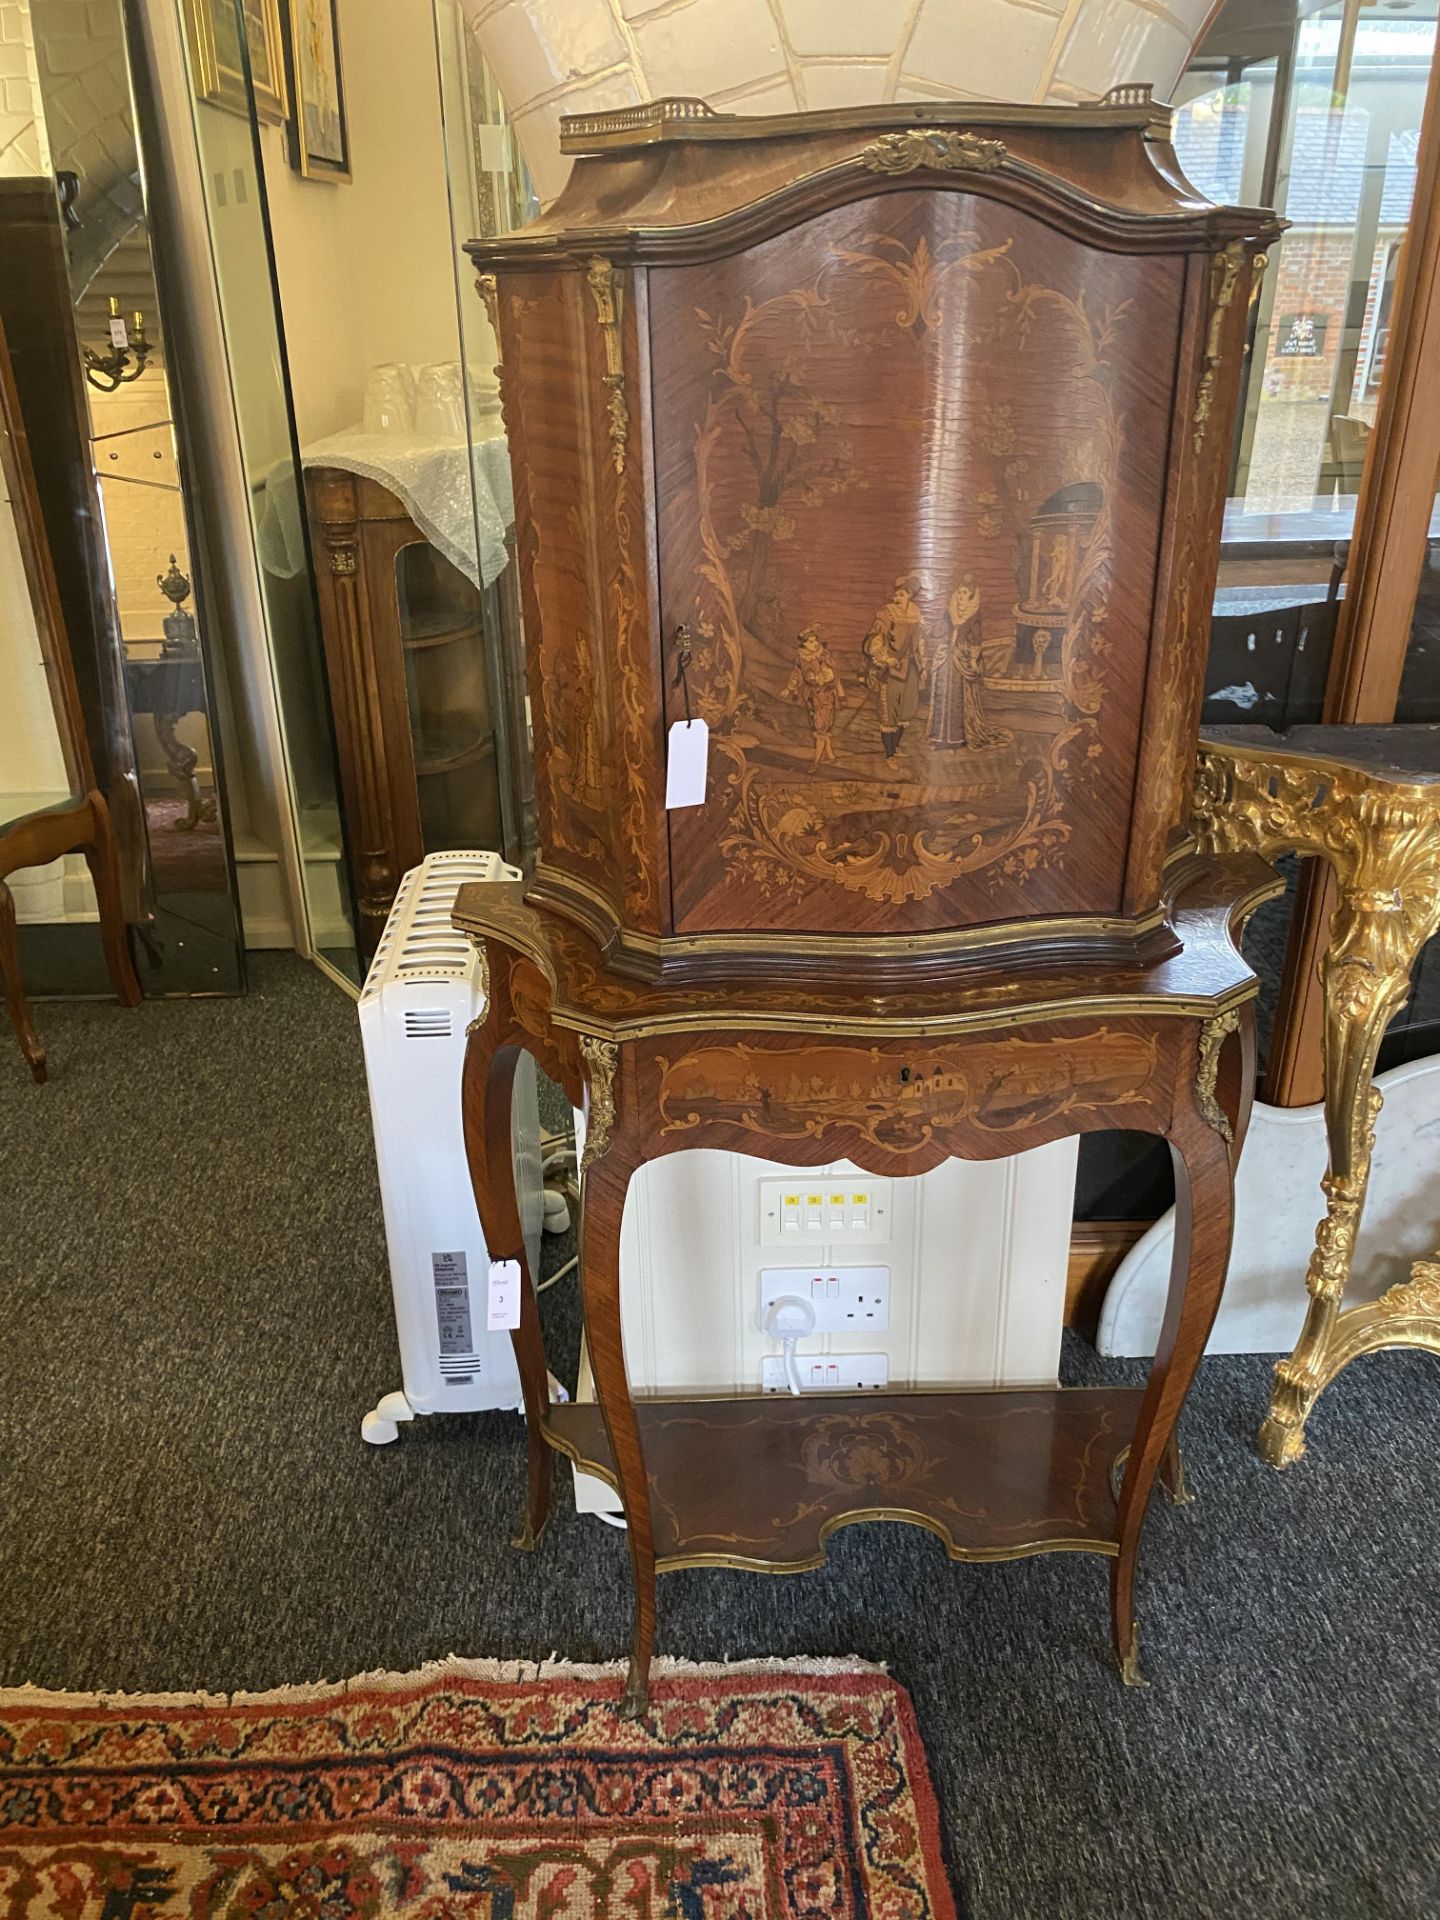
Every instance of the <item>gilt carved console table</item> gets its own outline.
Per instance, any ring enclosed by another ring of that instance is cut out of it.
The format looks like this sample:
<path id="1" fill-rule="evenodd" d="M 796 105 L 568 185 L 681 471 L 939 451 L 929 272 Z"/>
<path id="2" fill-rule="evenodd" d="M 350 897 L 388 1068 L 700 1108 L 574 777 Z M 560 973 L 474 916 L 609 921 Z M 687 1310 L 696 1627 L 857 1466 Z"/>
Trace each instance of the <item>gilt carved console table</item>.
<path id="1" fill-rule="evenodd" d="M 612 1480 L 624 1500 L 637 1601 L 628 1708 L 646 1700 L 658 1570 L 712 1563 L 784 1570 L 817 1564 L 835 1526 L 882 1516 L 926 1525 L 962 1560 L 1075 1547 L 1111 1556 L 1114 1641 L 1127 1676 L 1136 1676 L 1133 1587 L 1143 1516 L 1219 1298 L 1230 1241 L 1232 1160 L 1248 1114 L 1254 979 L 1234 945 L 1243 915 L 1279 883 L 1254 855 L 1200 858 L 1183 836 L 1246 302 L 1272 216 L 1210 206 L 1184 180 L 1148 90 L 1130 87 L 1086 109 L 894 107 L 776 119 L 723 116 L 685 100 L 564 123 L 576 166 L 560 200 L 524 232 L 471 246 L 500 341 L 536 748 L 541 854 L 528 885 L 462 892 L 455 918 L 485 956 L 490 994 L 467 1049 L 464 1112 L 477 1200 L 491 1254 L 524 1261 L 508 1148 L 510 1080 L 523 1047 L 589 1111 L 582 1181 L 581 1283 L 598 1406 L 550 1407 L 529 1275 L 517 1341 L 531 1445 L 526 1544 L 545 1521 L 552 1448 Z M 1165 1332 L 1147 1388 L 633 1403 L 619 1334 L 618 1241 L 626 1187 L 643 1161 L 691 1146 L 721 1147 L 806 1166 L 848 1159 L 877 1174 L 923 1173 L 951 1153 L 984 1159 L 1101 1126 L 1150 1130 L 1172 1144 L 1182 1216 Z M 695 723 L 708 727 L 708 770 L 690 804 L 665 809 L 667 759 L 693 747 Z"/>
<path id="2" fill-rule="evenodd" d="M 1416 1347 L 1440 1354 L 1440 1266 L 1417 1261 L 1411 1277 L 1370 1303 L 1343 1307 L 1367 1187 L 1381 1097 L 1372 1077 L 1385 1029 L 1410 995 L 1412 969 L 1422 947 L 1440 928 L 1440 727 L 1314 725 L 1279 734 L 1259 725 L 1206 730 L 1198 773 L 1195 824 L 1204 845 L 1218 854 L 1295 852 L 1325 858 L 1333 871 L 1339 896 L 1322 962 L 1324 1094 L 1329 1163 L 1323 1186 L 1325 1207 L 1304 1282 L 1311 1300 L 1295 1351 L 1278 1363 L 1269 1411 L 1260 1433 L 1261 1452 L 1276 1467 L 1285 1467 L 1303 1455 L 1307 1417 L 1322 1391 L 1355 1357 L 1391 1347 Z"/>

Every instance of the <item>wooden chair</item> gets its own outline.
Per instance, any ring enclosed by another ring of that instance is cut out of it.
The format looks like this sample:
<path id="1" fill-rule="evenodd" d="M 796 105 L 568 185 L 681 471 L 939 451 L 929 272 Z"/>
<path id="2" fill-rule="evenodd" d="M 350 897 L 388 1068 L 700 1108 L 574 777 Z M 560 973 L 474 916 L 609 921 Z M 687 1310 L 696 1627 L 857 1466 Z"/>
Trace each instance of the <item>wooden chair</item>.
<path id="1" fill-rule="evenodd" d="M 45 795 L 22 796 L 17 816 L 0 822 L 0 979 L 9 1016 L 34 1080 L 46 1079 L 46 1056 L 31 1018 L 21 982 L 14 901 L 5 881 L 21 868 L 45 865 L 71 852 L 83 852 L 95 886 L 107 970 L 119 1001 L 128 1007 L 138 1006 L 142 996 L 130 953 L 121 896 L 118 859 L 108 806 L 96 783 L 46 529 L 41 514 L 31 458 L 3 325 L 0 321 L 0 460 L 13 511 L 68 783 L 68 792 L 46 801 Z"/>

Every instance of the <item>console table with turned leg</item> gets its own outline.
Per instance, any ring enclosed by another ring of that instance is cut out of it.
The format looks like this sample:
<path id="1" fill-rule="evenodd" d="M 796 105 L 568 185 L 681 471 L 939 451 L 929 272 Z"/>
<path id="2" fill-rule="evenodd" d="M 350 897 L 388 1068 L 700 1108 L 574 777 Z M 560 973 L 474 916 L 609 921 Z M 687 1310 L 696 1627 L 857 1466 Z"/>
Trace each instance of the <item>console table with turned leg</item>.
<path id="1" fill-rule="evenodd" d="M 1417 1262 L 1410 1278 L 1372 1302 L 1345 1307 L 1344 1298 L 1366 1195 L 1381 1097 L 1372 1078 L 1387 1024 L 1409 999 L 1413 966 L 1425 943 L 1440 929 L 1440 727 L 1311 725 L 1279 734 L 1258 725 L 1207 730 L 1202 740 L 1194 824 L 1204 844 L 1218 853 L 1303 854 L 1324 858 L 1334 873 L 1338 897 L 1322 962 L 1324 1099 L 1329 1159 L 1323 1186 L 1325 1205 L 1305 1279 L 1310 1304 L 1296 1349 L 1278 1363 L 1269 1409 L 1260 1433 L 1260 1450 L 1272 1465 L 1283 1468 L 1303 1456 L 1307 1419 L 1321 1393 L 1353 1359 L 1385 1348 L 1414 1347 L 1440 1354 L 1440 1273 L 1432 1262 Z"/>
<path id="2" fill-rule="evenodd" d="M 563 122 L 575 170 L 557 201 L 526 230 L 470 244 L 499 341 L 501 400 L 512 459 L 540 836 L 539 862 L 523 888 L 462 894 L 455 919 L 485 953 L 490 998 L 468 1044 L 464 1106 L 477 1201 L 492 1256 L 524 1262 L 508 1156 L 509 1085 L 521 1046 L 589 1110 L 581 1199 L 581 1285 L 598 1405 L 551 1407 L 529 1276 L 516 1340 L 530 1425 L 530 1495 L 522 1545 L 544 1524 L 553 1448 L 613 1482 L 623 1499 L 637 1595 L 628 1706 L 646 1699 L 658 1571 L 706 1563 L 783 1570 L 817 1565 L 836 1526 L 886 1516 L 927 1526 L 962 1560 L 1074 1548 L 1112 1557 L 1114 1642 L 1128 1677 L 1136 1676 L 1133 1583 L 1146 1506 L 1219 1297 L 1229 1247 L 1233 1151 L 1248 1112 L 1254 979 L 1233 945 L 1236 924 L 1276 878 L 1254 858 L 1199 862 L 1183 839 L 1247 303 L 1272 215 L 1204 204 L 1183 181 L 1149 89 L 1129 86 L 1083 109 L 924 104 L 773 118 L 730 116 L 682 99 Z M 847 1159 L 878 1175 L 922 1174 L 950 1156 L 990 1159 L 1088 1128 L 1147 1129 L 1171 1142 L 1185 1214 L 1161 1350 L 1147 1388 L 633 1402 L 621 1351 L 618 1240 L 628 1183 L 646 1160 L 702 1145 L 809 1167 Z"/>

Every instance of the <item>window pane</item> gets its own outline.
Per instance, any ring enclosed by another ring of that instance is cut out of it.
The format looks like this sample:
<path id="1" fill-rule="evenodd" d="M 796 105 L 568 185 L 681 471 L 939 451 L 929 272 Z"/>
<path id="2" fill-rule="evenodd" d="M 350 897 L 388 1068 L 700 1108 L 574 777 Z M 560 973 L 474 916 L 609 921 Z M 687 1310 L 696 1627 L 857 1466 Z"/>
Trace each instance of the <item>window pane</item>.
<path id="1" fill-rule="evenodd" d="M 1355 13 L 1338 4 L 1261 26 L 1248 0 L 1234 0 L 1222 12 L 1177 91 L 1175 146 L 1188 175 L 1213 199 L 1274 205 L 1292 224 L 1272 251 L 1254 317 L 1223 538 L 1207 718 L 1285 723 L 1318 718 L 1361 473 L 1378 402 L 1398 256 L 1413 197 L 1416 149 L 1436 34 L 1435 9 Z"/>
<path id="2" fill-rule="evenodd" d="M 1272 251 L 1252 325 L 1212 625 L 1203 722 L 1212 725 L 1253 719 L 1277 727 L 1320 721 L 1346 574 L 1356 499 L 1379 399 L 1399 251 L 1411 214 L 1419 136 L 1436 39 L 1435 0 L 1381 11 L 1330 5 L 1263 27 L 1250 0 L 1234 0 L 1223 10 L 1180 88 L 1175 142 L 1186 172 L 1214 198 L 1273 204 L 1293 224 Z M 1245 949 L 1262 980 L 1259 1032 L 1263 1068 L 1287 937 L 1294 873 L 1284 897 L 1255 916 Z M 1410 718 L 1440 719 L 1437 576 L 1426 573 L 1406 687 Z"/>
<path id="3" fill-rule="evenodd" d="M 1227 0 L 1175 92 L 1175 146 L 1187 176 L 1214 201 L 1275 206 L 1292 224 L 1272 251 L 1251 324 L 1213 619 L 1203 722 L 1214 725 L 1254 719 L 1276 727 L 1320 720 L 1344 584 L 1356 497 L 1378 403 L 1399 249 L 1410 215 L 1419 132 L 1436 40 L 1435 0 L 1384 8 L 1258 9 L 1252 0 Z M 1139 1216 L 1168 1204 L 1168 1156 L 1096 1134 L 1081 1141 L 1080 1217 Z M 1436 544 L 1421 593 L 1402 703 L 1403 718 L 1440 720 L 1440 546 Z M 1262 980 L 1257 1022 L 1261 1069 L 1267 1056 L 1291 918 L 1297 862 L 1285 863 L 1287 891 L 1252 919 L 1245 954 Z M 1415 1052 L 1440 1049 L 1440 954 L 1433 964 L 1435 1025 L 1427 1028 L 1428 972 L 1412 1015 L 1398 1023 L 1388 1048 L 1404 1047 L 1413 1022 Z"/>

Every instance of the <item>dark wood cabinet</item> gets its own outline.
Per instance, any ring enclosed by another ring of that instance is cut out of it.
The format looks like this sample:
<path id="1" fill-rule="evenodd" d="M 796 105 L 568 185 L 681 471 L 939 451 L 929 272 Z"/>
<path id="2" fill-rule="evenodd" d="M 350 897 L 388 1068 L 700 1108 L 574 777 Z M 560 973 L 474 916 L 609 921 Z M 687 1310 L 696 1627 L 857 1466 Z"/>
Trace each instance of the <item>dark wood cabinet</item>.
<path id="1" fill-rule="evenodd" d="M 340 468 L 307 468 L 306 506 L 317 547 L 318 601 L 356 889 L 359 949 L 367 958 L 378 944 L 402 876 L 430 852 L 475 848 L 514 851 L 502 817 L 491 682 L 485 647 L 486 624 L 502 628 L 512 568 L 486 590 L 475 584 L 429 542 L 399 497 L 378 480 Z"/>
<path id="2" fill-rule="evenodd" d="M 1134 1677 L 1133 1581 L 1144 1510 L 1164 1466 L 1175 1484 L 1174 1424 L 1218 1303 L 1230 1243 L 1233 1169 L 1250 1104 L 1255 980 L 1234 943 L 1246 913 L 1279 884 L 1258 858 L 1200 859 L 1185 827 L 1246 308 L 1272 216 L 1207 204 L 1185 182 L 1147 89 L 1076 109 L 924 105 L 753 120 L 679 100 L 564 123 L 573 176 L 549 212 L 521 233 L 471 246 L 501 340 L 536 753 L 541 856 L 529 886 L 464 889 L 455 918 L 482 946 L 491 996 L 466 1053 L 466 1133 L 488 1247 L 524 1265 L 508 1143 L 509 1083 L 523 1046 L 586 1108 L 581 1281 L 599 1408 L 551 1407 L 532 1293 L 516 1336 L 531 1442 L 527 1545 L 545 1520 L 549 1445 L 612 1480 L 622 1492 L 638 1600 L 628 1707 L 645 1700 L 658 1571 L 685 1565 L 813 1566 L 834 1526 L 879 1515 L 928 1525 L 958 1558 L 997 1558 L 1068 1546 L 1111 1556 L 1115 1648 Z M 1181 1221 L 1164 1333 L 1148 1386 L 1120 1394 L 825 1395 L 817 1402 L 631 1404 L 620 1332 L 618 1240 L 628 1182 L 645 1161 L 694 1146 L 901 1176 L 1104 1127 L 1148 1131 L 1171 1143 Z M 666 810 L 667 741 L 699 719 L 709 727 L 709 774 L 699 803 Z"/>
<path id="3" fill-rule="evenodd" d="M 1133 945 L 1156 920 L 1167 839 L 1182 820 L 1196 715 L 1201 633 L 1212 592 L 1229 420 L 1262 215 L 1203 205 L 1180 178 L 1158 113 L 1137 96 L 1062 116 L 997 109 L 978 132 L 955 111 L 744 122 L 660 106 L 572 131 L 578 164 L 556 207 L 520 236 L 473 247 L 496 306 L 513 451 L 540 776 L 542 851 L 534 898 L 572 915 L 632 970 L 674 973 L 716 953 L 764 964 L 803 936 L 857 964 L 857 945 L 1027 924 L 1027 943 Z M 704 805 L 664 813 L 665 730 L 689 712 L 708 722 L 712 767 Z"/>

